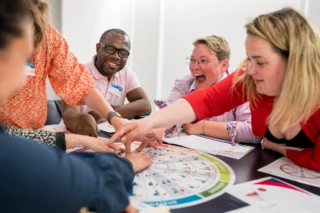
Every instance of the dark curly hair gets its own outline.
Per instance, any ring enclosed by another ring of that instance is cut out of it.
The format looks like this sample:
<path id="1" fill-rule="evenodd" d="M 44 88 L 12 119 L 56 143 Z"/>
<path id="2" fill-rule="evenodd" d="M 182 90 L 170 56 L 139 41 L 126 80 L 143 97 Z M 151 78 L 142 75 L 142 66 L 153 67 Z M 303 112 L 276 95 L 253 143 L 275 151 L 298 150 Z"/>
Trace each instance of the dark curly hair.
<path id="1" fill-rule="evenodd" d="M 22 37 L 24 32 L 23 31 L 22 27 L 23 21 L 29 18 L 31 19 L 30 9 L 29 4 L 27 0 L 1 0 L 0 3 L 0 49 L 3 49 L 7 47 L 10 43 L 13 38 L 17 38 Z"/>

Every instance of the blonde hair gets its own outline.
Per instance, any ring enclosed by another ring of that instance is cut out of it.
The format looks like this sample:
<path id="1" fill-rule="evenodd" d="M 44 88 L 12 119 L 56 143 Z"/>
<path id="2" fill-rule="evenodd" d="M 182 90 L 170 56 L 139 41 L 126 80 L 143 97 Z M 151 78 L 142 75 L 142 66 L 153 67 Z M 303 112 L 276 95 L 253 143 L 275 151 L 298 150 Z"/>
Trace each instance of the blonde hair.
<path id="1" fill-rule="evenodd" d="M 195 46 L 199 44 L 204 44 L 206 45 L 215 52 L 219 61 L 221 61 L 227 59 L 229 60 L 230 58 L 230 48 L 228 42 L 222 37 L 221 37 L 213 35 L 212 36 L 208 36 L 199 38 L 194 41 L 193 44 Z"/>
<path id="2" fill-rule="evenodd" d="M 285 74 L 285 78 L 279 98 L 270 115 L 267 122 L 278 127 L 282 132 L 293 126 L 301 123 L 305 123 L 320 106 L 320 40 L 318 32 L 312 27 L 304 17 L 295 10 L 291 8 L 285 8 L 271 13 L 260 15 L 251 22 L 246 25 L 247 34 L 257 36 L 266 40 L 273 46 L 274 51 L 278 53 L 287 60 L 287 68 Z M 239 82 L 243 83 L 243 89 L 246 93 L 247 100 L 254 106 L 261 96 L 257 92 L 252 77 L 245 72 L 243 74 L 236 77 L 233 87 Z"/>
<path id="3" fill-rule="evenodd" d="M 34 31 L 35 29 L 34 36 L 34 44 L 35 48 L 39 47 L 46 39 L 47 31 L 46 33 L 47 28 L 46 26 L 49 21 L 49 7 L 48 3 L 42 0 L 29 0 L 29 3 L 32 16 L 34 20 Z"/>

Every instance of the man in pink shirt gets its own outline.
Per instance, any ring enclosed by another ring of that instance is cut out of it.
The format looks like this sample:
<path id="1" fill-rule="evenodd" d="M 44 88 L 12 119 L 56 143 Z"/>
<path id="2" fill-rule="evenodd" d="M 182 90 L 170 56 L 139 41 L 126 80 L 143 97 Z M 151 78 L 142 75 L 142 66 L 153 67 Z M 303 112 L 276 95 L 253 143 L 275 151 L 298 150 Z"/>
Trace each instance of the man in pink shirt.
<path id="1" fill-rule="evenodd" d="M 133 118 L 151 113 L 151 105 L 147 95 L 133 71 L 125 66 L 129 57 L 131 44 L 129 37 L 125 32 L 119 29 L 111 29 L 104 32 L 96 46 L 96 54 L 91 61 L 85 64 L 86 67 L 93 76 L 95 81 L 95 86 L 101 94 L 122 117 L 127 118 Z M 79 107 L 67 105 L 65 102 L 62 102 L 63 112 L 63 120 L 67 127 L 76 133 L 96 136 L 97 128 L 96 120 L 98 123 L 101 119 L 98 115 L 87 106 L 83 106 Z M 124 104 L 126 97 L 130 103 Z"/>

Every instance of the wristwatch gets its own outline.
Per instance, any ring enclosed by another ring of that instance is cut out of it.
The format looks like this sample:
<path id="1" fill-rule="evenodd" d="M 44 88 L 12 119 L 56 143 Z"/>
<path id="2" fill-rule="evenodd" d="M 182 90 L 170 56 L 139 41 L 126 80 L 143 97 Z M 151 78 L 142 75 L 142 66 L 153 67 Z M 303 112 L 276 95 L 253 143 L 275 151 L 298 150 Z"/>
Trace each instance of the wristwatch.
<path id="1" fill-rule="evenodd" d="M 118 117 L 122 118 L 122 117 L 118 112 L 114 111 L 110 111 L 107 115 L 107 120 L 109 123 L 110 125 L 111 123 L 111 119 L 114 117 Z"/>

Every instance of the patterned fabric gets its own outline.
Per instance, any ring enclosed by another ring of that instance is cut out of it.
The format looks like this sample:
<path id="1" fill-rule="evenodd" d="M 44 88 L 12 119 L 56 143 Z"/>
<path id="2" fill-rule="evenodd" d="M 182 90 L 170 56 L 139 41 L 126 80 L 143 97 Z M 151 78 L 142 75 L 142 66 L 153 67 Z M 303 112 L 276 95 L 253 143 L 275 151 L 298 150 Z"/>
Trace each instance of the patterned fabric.
<path id="1" fill-rule="evenodd" d="M 183 126 L 181 125 L 176 125 L 172 126 L 172 127 L 165 130 L 165 137 L 170 138 L 168 137 L 173 137 L 180 134 L 183 130 Z M 154 102 L 159 108 L 160 109 L 161 109 L 169 105 L 170 103 L 170 102 L 162 100 L 154 100 Z"/>
<path id="2" fill-rule="evenodd" d="M 238 121 L 230 121 L 228 122 L 227 123 L 226 128 L 228 135 L 229 136 L 231 140 L 231 144 L 234 146 L 236 143 L 237 127 Z"/>
<path id="3" fill-rule="evenodd" d="M 10 135 L 12 136 L 16 136 L 22 138 L 34 140 L 41 144 L 43 144 L 49 146 L 57 146 L 62 149 L 64 150 L 66 149 L 64 133 L 60 132 L 57 132 L 59 133 L 43 130 L 39 130 L 21 129 L 13 126 L 9 126 L 4 128 L 5 132 Z"/>
<path id="4" fill-rule="evenodd" d="M 59 150 L 45 146 L 39 145 L 29 140 L 23 139 L 16 137 L 12 137 L 5 133 L 0 125 L 0 150 L 1 173 L 0 196 L 1 200 L 0 209 L 1 213 L 23 212 L 32 213 L 63 213 L 78 212 L 81 207 L 87 206 L 99 212 L 108 213 L 121 212 L 129 203 L 129 194 L 132 190 L 133 185 L 132 182 L 135 174 L 131 162 L 125 158 L 121 158 L 117 155 L 113 153 L 75 153 L 65 154 Z M 50 192 L 49 196 L 45 195 Z"/>
<path id="5" fill-rule="evenodd" d="M 5 105 L 0 108 L 0 118 L 3 125 L 8 126 L 15 126 L 27 129 L 38 129 L 43 127 L 45 123 L 47 115 L 47 103 L 46 78 L 48 77 L 55 92 L 64 100 L 69 104 L 74 104 L 78 105 L 82 104 L 84 99 L 87 94 L 94 86 L 94 81 L 91 75 L 83 65 L 79 64 L 76 58 L 69 50 L 67 42 L 51 24 L 48 24 L 47 31 L 47 41 L 36 50 L 32 59 L 35 64 L 35 76 L 27 76 L 26 85 L 8 99 Z"/>

